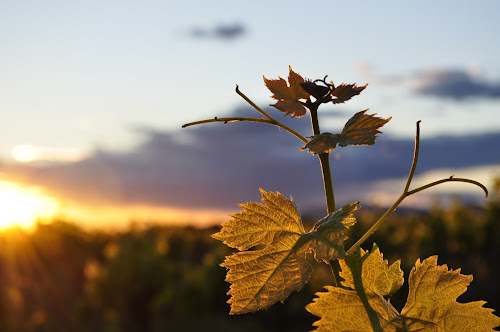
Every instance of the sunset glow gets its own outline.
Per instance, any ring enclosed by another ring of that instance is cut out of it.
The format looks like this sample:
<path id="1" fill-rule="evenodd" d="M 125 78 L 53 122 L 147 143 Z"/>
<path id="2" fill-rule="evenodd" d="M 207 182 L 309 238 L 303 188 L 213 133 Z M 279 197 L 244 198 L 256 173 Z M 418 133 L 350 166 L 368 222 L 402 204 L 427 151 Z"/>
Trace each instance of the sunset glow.
<path id="1" fill-rule="evenodd" d="M 33 226 L 37 219 L 49 218 L 55 215 L 59 209 L 59 205 L 57 201 L 49 196 L 45 196 L 39 189 L 32 187 L 24 187 L 5 181 L 0 181 L 0 229 L 4 229 L 13 226 L 19 226 L 26 229 Z"/>
<path id="2" fill-rule="evenodd" d="M 20 144 L 13 147 L 11 152 L 12 158 L 18 162 L 27 163 L 37 161 L 71 162 L 75 162 L 80 160 L 84 158 L 85 154 L 84 152 L 78 149 L 74 148 L 62 148 L 41 146 L 37 146 L 29 144 Z"/>

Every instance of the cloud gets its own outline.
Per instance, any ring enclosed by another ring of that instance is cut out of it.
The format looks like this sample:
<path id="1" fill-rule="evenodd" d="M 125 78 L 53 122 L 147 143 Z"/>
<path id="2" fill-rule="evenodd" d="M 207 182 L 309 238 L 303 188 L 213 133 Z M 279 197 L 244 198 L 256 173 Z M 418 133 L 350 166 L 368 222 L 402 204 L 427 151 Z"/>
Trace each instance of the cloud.
<path id="1" fill-rule="evenodd" d="M 78 162 L 54 163 L 41 165 L 0 165 L 0 171 L 9 179 L 47 188 L 57 196 L 91 204 L 136 204 L 175 207 L 188 209 L 201 208 L 229 209 L 236 208 L 238 203 L 260 200 L 259 186 L 266 190 L 278 191 L 287 196 L 291 195 L 301 208 L 324 208 L 324 196 L 319 162 L 316 156 L 298 149 L 304 144 L 288 133 L 274 126 L 251 123 L 210 124 L 191 127 L 174 132 L 164 132 L 142 127 L 143 141 L 128 152 L 97 151 L 89 157 Z M 368 188 L 377 181 L 406 178 L 411 163 L 414 144 L 412 140 L 396 139 L 381 135 L 374 146 L 359 146 L 334 149 L 332 163 L 338 205 L 369 197 Z M 441 137 L 421 140 L 420 159 L 416 175 L 437 168 L 460 168 L 500 164 L 500 155 L 491 146 L 492 142 L 500 142 L 500 132 L 477 136 Z M 287 124 L 309 136 L 309 124 L 306 118 L 297 119 L 285 118 Z M 244 117 L 248 109 L 238 109 L 235 113 Z"/>
<path id="2" fill-rule="evenodd" d="M 500 98 L 500 82 L 489 82 L 478 75 L 462 70 L 453 70 L 439 69 L 441 70 L 424 71 L 415 76 L 413 80 L 413 91 L 419 94 L 440 97 L 455 99 L 459 100 L 473 97 L 494 98 Z"/>
<path id="3" fill-rule="evenodd" d="M 370 81 L 385 85 L 391 85 L 406 86 L 414 93 L 418 95 L 427 96 L 457 100 L 462 100 L 472 98 L 482 98 L 493 99 L 500 98 L 500 81 L 488 81 L 477 68 L 461 69 L 448 69 L 444 68 L 428 70 L 421 70 L 417 73 L 412 75 L 389 75 L 378 73 L 370 63 L 364 62 L 355 63 L 354 71 L 360 75 L 364 76 Z"/>
<path id="4" fill-rule="evenodd" d="M 247 33 L 247 29 L 243 24 L 239 23 L 235 23 L 231 24 L 219 24 L 212 28 L 199 27 L 195 27 L 190 30 L 189 33 L 190 36 L 196 38 L 211 38 L 225 40 L 233 40 L 239 38 L 243 36 Z"/>

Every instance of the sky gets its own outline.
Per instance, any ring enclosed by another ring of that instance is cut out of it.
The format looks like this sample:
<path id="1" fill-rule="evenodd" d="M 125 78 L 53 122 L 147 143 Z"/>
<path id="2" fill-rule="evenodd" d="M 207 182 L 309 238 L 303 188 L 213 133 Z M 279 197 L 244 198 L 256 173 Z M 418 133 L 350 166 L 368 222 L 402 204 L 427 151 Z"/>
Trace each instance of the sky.
<path id="1" fill-rule="evenodd" d="M 289 118 L 268 105 L 274 103 L 261 78 L 287 77 L 289 66 L 306 78 L 315 79 L 326 76 L 336 84 L 345 83 L 369 84 L 363 92 L 345 104 L 320 108 L 321 129 L 338 133 L 352 114 L 366 108 L 382 117 L 392 117 L 374 146 L 338 148 L 331 154 L 336 197 L 339 203 L 361 200 L 367 204 L 386 205 L 395 200 L 403 188 L 412 158 L 416 122 L 421 120 L 421 154 L 414 186 L 450 176 L 471 177 L 490 186 L 495 176 L 500 176 L 500 84 L 499 1 L 474 1 L 365 2 L 329 1 L 246 2 L 224 1 L 24 1 L 0 2 L 0 193 L 17 190 L 50 200 L 50 213 L 102 227 L 135 221 L 146 222 L 162 221 L 200 225 L 225 221 L 228 213 L 239 211 L 238 203 L 260 200 L 258 187 L 292 196 L 301 210 L 320 215 L 325 208 L 318 158 L 299 149 L 303 144 L 288 133 L 271 126 L 246 123 L 209 124 L 181 129 L 184 123 L 220 116 L 260 116 L 233 91 L 237 83 L 242 92 L 278 119 L 311 136 L 308 118 Z M 408 199 L 407 206 L 430 206 L 437 199 L 460 195 L 485 202 L 479 188 L 452 183 Z"/>

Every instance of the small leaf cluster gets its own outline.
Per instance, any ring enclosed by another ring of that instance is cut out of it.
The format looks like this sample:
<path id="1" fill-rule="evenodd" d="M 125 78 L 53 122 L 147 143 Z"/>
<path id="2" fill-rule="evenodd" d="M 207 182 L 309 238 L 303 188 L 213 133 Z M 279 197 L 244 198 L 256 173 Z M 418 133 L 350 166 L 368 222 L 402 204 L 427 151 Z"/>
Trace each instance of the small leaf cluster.
<path id="1" fill-rule="evenodd" d="M 305 80 L 300 74 L 296 73 L 289 66 L 289 71 L 288 82 L 282 78 L 276 79 L 268 79 L 264 76 L 264 81 L 268 89 L 273 93 L 272 98 L 278 100 L 273 106 L 289 115 L 296 117 L 301 117 L 306 114 L 307 109 L 314 105 L 329 103 L 337 104 L 346 102 L 353 97 L 360 94 L 366 87 L 367 85 L 359 87 L 355 84 L 342 84 L 336 87 L 333 82 L 326 83 L 326 77 L 322 80 Z M 312 96 L 315 100 L 311 100 Z"/>
<path id="2" fill-rule="evenodd" d="M 332 103 L 335 104 L 343 103 L 358 95 L 365 89 L 367 85 L 359 87 L 355 84 L 341 84 L 335 88 L 334 82 L 326 83 L 325 79 L 312 81 L 306 80 L 300 75 L 294 72 L 290 66 L 289 70 L 288 83 L 283 78 L 275 79 L 268 79 L 264 76 L 264 81 L 269 90 L 273 93 L 272 98 L 278 101 L 273 106 L 287 115 L 294 117 L 301 117 L 306 114 L 308 109 L 315 112 L 320 104 Z M 348 120 L 341 133 L 335 134 L 329 133 L 315 134 L 312 138 L 302 149 L 306 149 L 313 154 L 317 154 L 330 152 L 335 148 L 337 144 L 343 147 L 350 145 L 371 145 L 375 144 L 377 134 L 381 133 L 378 129 L 388 122 L 391 118 L 385 119 L 366 114 L 365 114 L 368 109 L 357 113 Z"/>

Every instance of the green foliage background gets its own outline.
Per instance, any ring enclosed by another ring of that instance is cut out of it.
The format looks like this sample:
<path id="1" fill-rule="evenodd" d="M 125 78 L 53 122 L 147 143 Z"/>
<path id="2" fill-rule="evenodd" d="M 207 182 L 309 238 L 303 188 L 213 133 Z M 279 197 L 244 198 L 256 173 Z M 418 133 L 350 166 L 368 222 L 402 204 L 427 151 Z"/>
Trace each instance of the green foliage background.
<path id="1" fill-rule="evenodd" d="M 143 228 L 133 227 L 125 232 L 110 233 L 84 230 L 71 223 L 55 219 L 52 224 L 40 224 L 31 232 L 13 229 L 0 233 L 0 331 L 188 331 L 192 330 L 213 331 L 309 331 L 316 318 L 303 308 L 324 285 L 332 283 L 329 267 L 325 265 L 315 271 L 309 283 L 299 292 L 294 292 L 283 304 L 279 303 L 255 314 L 230 316 L 227 292 L 230 285 L 224 281 L 226 270 L 218 266 L 231 251 L 227 246 L 209 236 L 219 228 L 205 229 L 154 226 Z M 439 254 L 439 264 L 445 264 L 454 269 L 461 267 L 463 274 L 474 274 L 474 280 L 465 294 L 459 298 L 460 302 L 487 300 L 487 306 L 498 310 L 500 306 L 500 268 L 497 261 L 500 256 L 500 197 L 498 189 L 488 201 L 484 209 L 464 206 L 458 199 L 448 209 L 436 206 L 428 213 L 400 209 L 370 238 L 370 242 L 376 242 L 390 263 L 401 257 L 405 278 L 417 259 Z M 374 220 L 385 211 L 363 207 L 355 215 L 359 222 L 350 231 L 347 247 L 360 237 Z M 406 298 L 407 284 L 392 298 L 392 304 L 400 310 Z"/>

